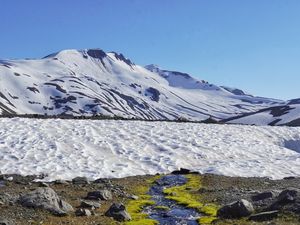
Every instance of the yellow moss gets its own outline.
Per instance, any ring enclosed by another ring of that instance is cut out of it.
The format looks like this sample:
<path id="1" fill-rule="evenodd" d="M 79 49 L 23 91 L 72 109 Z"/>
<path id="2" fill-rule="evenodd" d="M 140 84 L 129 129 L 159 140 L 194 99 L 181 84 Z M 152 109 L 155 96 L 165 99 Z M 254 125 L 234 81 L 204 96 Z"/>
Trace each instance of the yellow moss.
<path id="1" fill-rule="evenodd" d="M 215 220 L 217 219 L 214 217 L 204 216 L 200 218 L 199 218 L 197 222 L 201 225 L 208 225 L 210 224 Z"/>
<path id="2" fill-rule="evenodd" d="M 150 219 L 147 218 L 148 214 L 142 213 L 143 208 L 147 206 L 155 204 L 155 202 L 151 200 L 151 196 L 147 194 L 151 185 L 156 180 L 160 178 L 160 176 L 154 176 L 154 177 L 146 181 L 145 185 L 135 187 L 134 194 L 138 196 L 138 200 L 131 200 L 126 204 L 126 208 L 132 219 L 131 221 L 128 221 L 123 224 L 128 225 L 154 225 L 158 224 L 158 222 L 154 220 Z"/>
<path id="3" fill-rule="evenodd" d="M 153 177 L 148 179 L 147 182 L 149 184 L 153 184 L 154 182 L 162 177 L 162 175 L 157 175 L 153 176 Z"/>
<path id="4" fill-rule="evenodd" d="M 208 204 L 204 205 L 203 207 L 201 207 L 200 211 L 205 214 L 208 215 L 216 217 L 218 208 L 216 205 L 212 204 Z"/>
<path id="5" fill-rule="evenodd" d="M 155 202 L 150 200 L 138 199 L 139 200 L 134 200 L 130 201 L 128 205 L 127 206 L 127 211 L 132 213 L 140 213 L 138 212 L 142 211 L 143 207 L 150 205 L 156 204 L 155 203 Z"/>
<path id="6" fill-rule="evenodd" d="M 212 221 L 216 219 L 216 216 L 218 208 L 216 205 L 212 204 L 203 204 L 199 199 L 199 195 L 195 193 L 201 186 L 201 182 L 200 177 L 192 174 L 188 174 L 190 175 L 186 175 L 187 179 L 187 183 L 181 186 L 176 186 L 165 189 L 163 192 L 167 195 L 166 198 L 176 201 L 179 204 L 183 205 L 187 207 L 196 209 L 200 212 L 206 215 L 205 217 L 202 217 L 198 220 L 199 224 L 211 224 Z"/>
<path id="7" fill-rule="evenodd" d="M 165 189 L 163 192 L 167 195 L 166 198 L 173 200 L 181 204 L 190 208 L 194 208 L 198 209 L 203 207 L 203 204 L 196 200 L 194 196 L 190 193 L 197 190 L 198 190 L 201 185 L 201 183 L 199 177 L 194 176 L 190 174 L 191 175 L 187 175 L 188 180 L 187 183 L 181 186 L 176 186 Z"/>

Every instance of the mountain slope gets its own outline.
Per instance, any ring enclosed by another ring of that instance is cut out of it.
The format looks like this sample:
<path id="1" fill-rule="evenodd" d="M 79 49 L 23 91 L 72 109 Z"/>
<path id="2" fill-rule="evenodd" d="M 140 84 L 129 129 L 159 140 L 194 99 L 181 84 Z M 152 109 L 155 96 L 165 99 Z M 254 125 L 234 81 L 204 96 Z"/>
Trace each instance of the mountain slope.
<path id="1" fill-rule="evenodd" d="M 2 114 L 39 114 L 56 115 L 61 114 L 84 115 L 115 115 L 128 118 L 159 119 L 176 119 L 182 117 L 192 120 L 203 120 L 211 117 L 218 120 L 224 119 L 247 113 L 255 112 L 268 107 L 282 105 L 282 101 L 243 94 L 196 79 L 187 74 L 173 71 L 162 70 L 154 65 L 143 67 L 136 65 L 121 54 L 113 52 L 107 53 L 99 49 L 88 49 L 84 50 L 66 50 L 49 55 L 42 59 L 24 60 L 0 60 L 0 109 Z"/>
<path id="2" fill-rule="evenodd" d="M 296 126 L 300 126 L 300 99 L 289 100 L 285 105 L 276 106 L 263 109 L 258 111 L 259 112 L 250 113 L 243 115 L 242 115 L 228 119 L 225 119 L 224 122 L 233 123 L 243 124 L 266 125 L 281 125 Z"/>

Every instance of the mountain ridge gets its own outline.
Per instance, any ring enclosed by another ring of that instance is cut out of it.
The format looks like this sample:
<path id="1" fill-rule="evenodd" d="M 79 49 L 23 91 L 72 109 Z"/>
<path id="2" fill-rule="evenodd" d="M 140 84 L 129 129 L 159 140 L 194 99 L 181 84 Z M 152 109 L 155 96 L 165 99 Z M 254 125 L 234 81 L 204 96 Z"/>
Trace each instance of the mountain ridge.
<path id="1" fill-rule="evenodd" d="M 144 67 L 135 64 L 121 53 L 111 52 L 106 52 L 99 48 L 78 50 L 74 49 L 63 50 L 46 56 L 40 59 L 10 60 L 0 60 L 0 110 L 1 114 L 24 114 L 57 115 L 65 114 L 90 116 L 95 115 L 120 116 L 126 118 L 135 118 L 152 120 L 157 119 L 163 119 L 172 120 L 184 117 L 188 120 L 199 121 L 211 118 L 219 121 L 226 120 L 276 106 L 284 106 L 290 102 L 268 98 L 256 97 L 244 92 L 240 89 L 214 85 L 206 81 L 197 79 L 186 73 L 161 69 L 153 64 Z"/>

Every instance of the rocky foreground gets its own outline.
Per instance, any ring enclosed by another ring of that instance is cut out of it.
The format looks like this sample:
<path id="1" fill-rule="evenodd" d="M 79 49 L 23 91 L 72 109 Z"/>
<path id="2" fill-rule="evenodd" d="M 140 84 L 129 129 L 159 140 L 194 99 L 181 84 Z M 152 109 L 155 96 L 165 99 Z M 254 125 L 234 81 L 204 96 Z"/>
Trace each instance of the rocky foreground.
<path id="1" fill-rule="evenodd" d="M 282 180 L 272 180 L 265 178 L 246 178 L 211 175 L 190 174 L 188 170 L 180 170 L 171 175 L 141 176 L 130 177 L 119 179 L 99 179 L 91 181 L 83 177 L 78 177 L 70 181 L 59 180 L 47 183 L 40 181 L 44 177 L 38 176 L 0 175 L 0 225 L 12 225 L 41 224 L 48 225 L 71 224 L 101 224 L 105 225 L 112 224 L 142 225 L 161 224 L 218 224 L 267 224 L 271 225 L 300 224 L 300 178 L 288 177 Z"/>

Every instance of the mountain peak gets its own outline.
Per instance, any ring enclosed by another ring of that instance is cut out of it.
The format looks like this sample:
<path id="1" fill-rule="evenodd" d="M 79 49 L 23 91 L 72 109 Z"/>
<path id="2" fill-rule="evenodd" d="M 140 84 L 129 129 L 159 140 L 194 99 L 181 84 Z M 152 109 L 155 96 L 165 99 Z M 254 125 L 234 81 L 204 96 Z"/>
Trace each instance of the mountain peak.
<path id="1" fill-rule="evenodd" d="M 98 59 L 102 59 L 108 55 L 101 49 L 99 48 L 92 48 L 94 49 L 89 49 L 85 50 L 86 54 L 91 57 L 94 58 Z"/>

